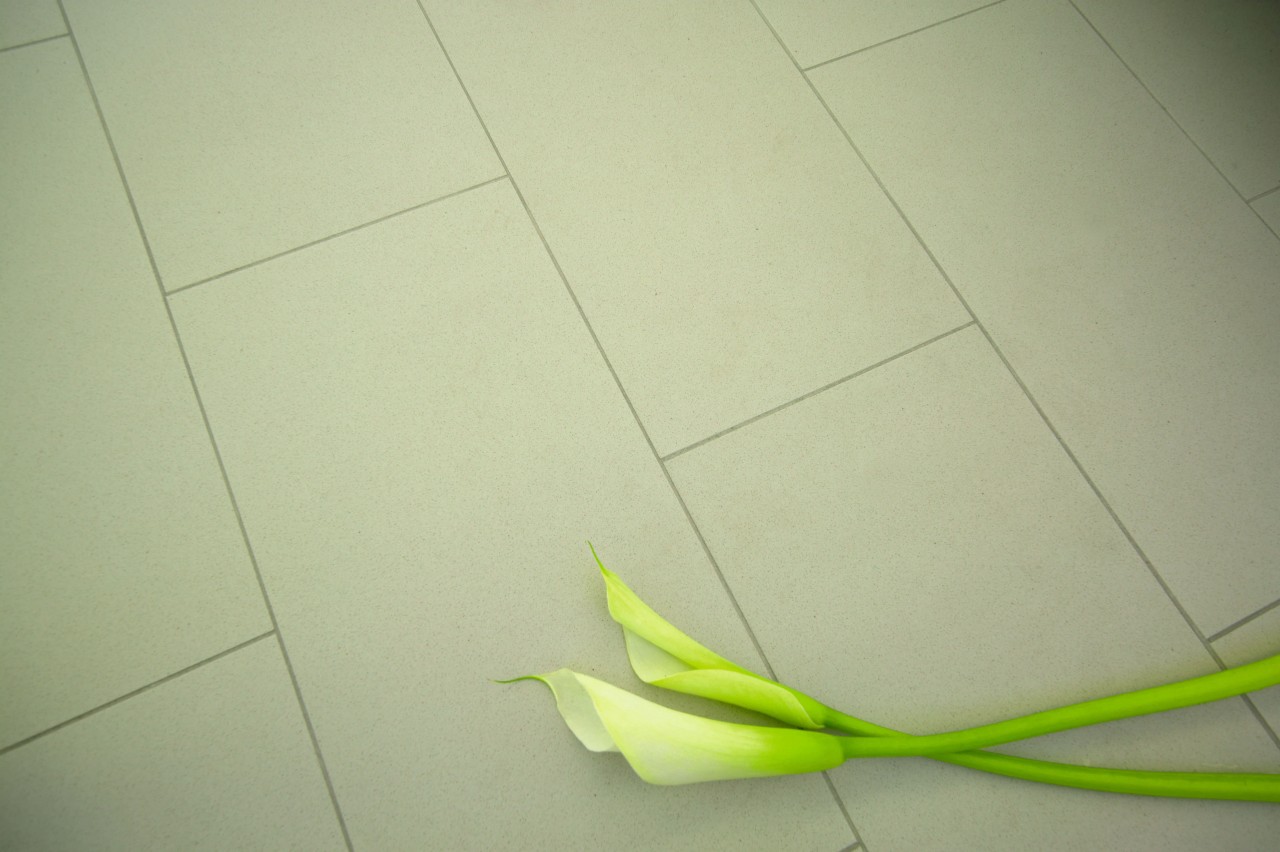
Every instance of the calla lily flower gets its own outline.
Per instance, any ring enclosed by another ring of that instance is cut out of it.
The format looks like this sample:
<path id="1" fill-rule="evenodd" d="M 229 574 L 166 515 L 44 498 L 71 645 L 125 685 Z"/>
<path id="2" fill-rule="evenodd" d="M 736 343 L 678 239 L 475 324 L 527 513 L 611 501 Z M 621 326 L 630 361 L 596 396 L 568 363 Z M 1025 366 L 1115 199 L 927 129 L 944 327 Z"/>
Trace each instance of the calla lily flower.
<path id="1" fill-rule="evenodd" d="M 1280 656 L 1198 678 L 1073 705 L 950 734 L 915 737 L 840 712 L 799 691 L 760 676 L 714 653 L 663 619 L 602 563 L 592 545 L 588 544 L 605 581 L 610 615 L 623 629 L 629 658 L 636 675 L 649 684 L 753 710 L 801 729 L 829 728 L 856 736 L 835 738 L 846 757 L 923 755 L 944 762 L 1004 776 L 1084 789 L 1152 796 L 1280 802 L 1280 775 L 1249 773 L 1211 773 L 1144 771 L 1064 764 L 981 751 L 982 747 L 1067 729 L 1218 700 L 1280 683 Z"/>
<path id="2" fill-rule="evenodd" d="M 791 688 L 760 676 L 722 657 L 701 645 L 665 620 L 646 604 L 612 572 L 604 566 L 591 545 L 591 550 L 606 584 L 608 608 L 612 618 L 622 626 L 628 655 L 633 669 L 640 679 L 652 685 L 753 710 L 799 728 L 818 729 L 830 726 L 833 711 L 814 699 Z"/>
<path id="3" fill-rule="evenodd" d="M 736 724 L 692 715 L 658 705 L 598 679 L 562 668 L 549 674 L 514 679 L 543 681 L 552 691 L 563 719 L 583 745 L 595 752 L 619 751 L 640 778 L 657 786 L 807 773 L 824 770 L 844 762 L 843 738 L 810 731 Z"/>

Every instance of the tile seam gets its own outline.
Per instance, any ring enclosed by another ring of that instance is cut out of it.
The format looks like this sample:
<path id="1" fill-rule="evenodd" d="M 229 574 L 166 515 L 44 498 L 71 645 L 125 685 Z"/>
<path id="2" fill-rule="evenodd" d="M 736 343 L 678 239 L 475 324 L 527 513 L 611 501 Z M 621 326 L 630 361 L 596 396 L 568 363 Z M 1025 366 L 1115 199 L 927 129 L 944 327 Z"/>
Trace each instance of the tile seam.
<path id="1" fill-rule="evenodd" d="M 511 185 L 558 276 L 575 307 L 583 324 L 650 451 L 702 548 L 724 593 L 753 646 L 772 677 L 772 668 L 739 603 L 655 445 L 598 336 L 524 195 L 506 162 L 472 96 L 421 0 L 417 0 L 420 10 L 475 114 L 506 173 Z M 852 848 L 858 848 L 861 840 L 851 822 L 845 806 L 828 778 L 827 787 L 835 798 L 836 803 L 858 842 Z"/>
<path id="2" fill-rule="evenodd" d="M 0 47 L 0 54 L 18 50 L 46 43 L 64 38 L 69 38 L 69 33 L 58 34 L 4 47 Z"/>
<path id="3" fill-rule="evenodd" d="M 1277 600 L 1263 606 L 1257 610 L 1222 629 L 1207 638 L 1207 642 L 1215 642 L 1260 617 L 1280 607 L 1280 599 Z"/>
<path id="4" fill-rule="evenodd" d="M 175 342 L 220 473 L 222 481 L 256 579 L 264 606 L 270 619 L 304 724 L 347 849 L 353 849 L 349 831 L 326 763 L 290 657 L 253 548 L 201 395 L 174 317 L 155 258 L 101 104 L 89 73 L 63 1 L 58 0 L 58 7 L 82 72 L 83 80 L 99 119 L 101 129 L 115 165 L 121 186 L 129 205 L 152 272 L 161 302 L 165 310 Z"/>
<path id="5" fill-rule="evenodd" d="M 1058 429 L 959 289 L 878 173 L 871 165 L 857 144 L 808 76 L 797 66 L 797 70 L 806 81 L 812 92 L 893 207 L 983 335 L 992 349 L 1085 482 L 1105 509 L 1150 573 L 1206 651 L 1219 666 L 1223 666 L 1222 661 L 1206 640 L 1203 632 L 1141 547 Z"/>
<path id="6" fill-rule="evenodd" d="M 732 601 L 770 678 L 777 680 L 772 664 L 758 639 L 702 533 L 674 482 L 668 469 L 668 465 L 659 458 L 659 463 L 692 527 L 726 592 Z M 756 0 L 749 1 L 758 18 L 771 35 L 783 55 L 797 72 L 813 94 L 817 97 L 817 91 L 776 29 Z M 836 804 L 855 842 L 853 848 L 864 848 L 862 836 L 842 796 L 831 779 L 829 772 L 823 772 L 829 794 Z M 818 96 L 819 101 L 828 112 L 829 117 L 834 118 L 824 101 Z"/>
<path id="7" fill-rule="evenodd" d="M 1280 185 L 1265 190 L 1250 198 L 1245 200 L 1251 205 L 1263 199 L 1275 194 L 1280 193 Z"/>
<path id="8" fill-rule="evenodd" d="M 0 756 L 16 750 L 138 696 L 155 688 L 166 684 L 205 666 L 246 648 L 275 634 L 276 630 L 272 629 L 259 634 L 125 693 L 13 742 L 0 747 Z"/>
<path id="9" fill-rule="evenodd" d="M 732 433 L 841 385 L 857 379 L 873 371 L 912 354 L 954 334 L 976 325 L 975 321 L 971 319 L 959 325 L 897 352 L 887 357 L 798 396 L 685 446 L 660 458 L 665 463 L 691 451 L 702 447 Z"/>
<path id="10" fill-rule="evenodd" d="M 1007 0 L 991 0 L 993 1 L 909 31 L 819 62 L 806 67 L 797 66 L 806 75 L 810 71 L 906 38 L 982 11 L 1005 2 Z"/>
<path id="11" fill-rule="evenodd" d="M 1151 100 L 1161 111 L 1165 117 L 1194 148 L 1214 171 L 1228 188 L 1262 221 L 1260 214 L 1252 208 L 1250 200 L 1245 198 L 1244 193 L 1222 170 L 1214 160 L 1176 117 L 1172 112 L 1130 65 L 1074 0 L 1067 0 L 1070 6 L 1104 46 Z M 1263 195 L 1280 188 L 1274 187 L 1260 194 Z"/>
<path id="12" fill-rule="evenodd" d="M 1207 639 L 1204 633 L 1143 549 L 1057 428 L 975 312 L 903 209 L 824 98 L 808 75 L 791 54 L 780 35 L 760 9 L 756 0 L 750 1 L 800 75 L 808 85 L 813 95 L 826 111 L 829 117 L 844 137 L 850 147 L 886 197 L 952 291 L 972 320 L 974 325 L 983 335 L 991 348 L 1057 442 L 1060 447 L 1145 567 L 1205 651 L 1220 669 L 1225 669 L 1226 665 Z M 1277 746 L 1280 747 L 1280 740 L 1265 723 L 1252 703 L 1245 698 L 1246 702 Z M 1243 198 L 1234 186 L 1208 157 L 1199 151 L 1238 197 Z M 1068 0 L 1076 11 L 1101 38 L 1100 34 L 1075 6 L 1074 0 Z M 1163 110 L 1163 104 L 1151 96 Z M 983 8 L 989 8 L 997 4 L 993 3 Z M 1175 120 L 1174 125 L 1182 130 Z M 1127 70 L 1127 65 L 1120 60 Z"/>
<path id="13" fill-rule="evenodd" d="M 267 256 L 240 265 L 190 283 L 166 290 L 166 295 L 170 297 L 217 281 L 288 256 L 412 213 L 430 206 L 449 200 L 508 178 L 507 174 L 502 174 L 414 205 L 375 218 Z"/>

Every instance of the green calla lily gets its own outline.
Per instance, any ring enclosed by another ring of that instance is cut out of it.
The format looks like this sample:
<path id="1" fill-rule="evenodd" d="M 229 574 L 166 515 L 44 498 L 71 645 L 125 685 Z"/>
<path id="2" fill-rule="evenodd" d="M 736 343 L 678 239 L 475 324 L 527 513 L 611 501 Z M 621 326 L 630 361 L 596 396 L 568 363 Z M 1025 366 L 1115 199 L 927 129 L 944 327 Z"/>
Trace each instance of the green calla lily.
<path id="1" fill-rule="evenodd" d="M 819 702 L 795 690 L 760 676 L 714 653 L 666 621 L 646 604 L 612 572 L 602 564 L 592 545 L 592 551 L 606 584 L 608 609 L 611 615 L 623 628 L 628 656 L 636 675 L 649 684 L 750 709 L 800 728 L 820 729 L 829 725 L 830 710 Z"/>
<path id="2" fill-rule="evenodd" d="M 846 757 L 925 755 L 940 761 L 1009 777 L 1082 789 L 1152 796 L 1280 802 L 1280 775 L 1249 773 L 1211 773 L 1144 771 L 1064 764 L 976 750 L 981 747 L 1086 725 L 1202 703 L 1248 692 L 1280 682 L 1280 656 L 1182 682 L 1073 705 L 973 729 L 925 737 L 912 736 L 840 712 L 799 691 L 760 676 L 714 653 L 663 619 L 601 562 L 592 545 L 588 544 L 605 581 L 610 615 L 623 629 L 630 663 L 639 678 L 653 685 L 753 710 L 803 729 L 829 728 L 855 736 L 837 738 Z"/>
<path id="3" fill-rule="evenodd" d="M 822 771 L 846 760 L 841 738 L 817 732 L 736 724 L 692 715 L 661 706 L 600 680 L 565 669 L 546 674 L 514 679 L 543 681 L 552 691 L 563 719 L 583 745 L 595 752 L 619 751 L 640 778 L 655 785 L 675 785 L 709 781 L 765 777 Z"/>

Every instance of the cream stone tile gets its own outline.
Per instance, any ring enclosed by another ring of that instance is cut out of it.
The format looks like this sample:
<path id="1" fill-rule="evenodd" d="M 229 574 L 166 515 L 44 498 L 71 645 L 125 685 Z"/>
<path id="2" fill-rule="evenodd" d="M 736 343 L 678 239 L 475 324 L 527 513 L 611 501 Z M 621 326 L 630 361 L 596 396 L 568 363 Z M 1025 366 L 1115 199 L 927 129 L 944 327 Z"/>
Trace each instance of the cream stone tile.
<path id="1" fill-rule="evenodd" d="M 779 678 L 849 713 L 913 733 L 945 731 L 1215 671 L 1208 654 L 1110 518 L 979 331 L 969 328 L 670 460 L 671 474 Z M 912 759 L 854 761 L 830 772 L 868 849 L 1255 849 L 1280 829 L 1280 812 L 1267 806 L 1159 800 L 1058 789 Z M 1280 754 L 1241 700 L 1048 737 L 1001 750 L 1054 760 L 1155 769 L 1280 771 Z"/>
<path id="2" fill-rule="evenodd" d="M 1125 62 L 1247 199 L 1280 186 L 1280 50 L 1280 4 L 1255 0 L 1075 0 L 1078 7 Z"/>
<path id="3" fill-rule="evenodd" d="M 1011 0 L 946 25 L 818 69 L 811 76 L 963 295 L 1134 538 L 1205 633 L 1210 635 L 1280 596 L 1274 519 L 1280 515 L 1280 454 L 1276 451 L 1275 424 L 1280 416 L 1280 386 L 1274 366 L 1280 359 L 1280 244 L 1067 3 Z"/>
<path id="4" fill-rule="evenodd" d="M 0 756 L 0 810 L 5 814 L 0 839 L 5 848 L 27 850 L 196 848 L 337 850 L 347 848 L 275 637 L 268 637 Z"/>
<path id="5" fill-rule="evenodd" d="M 169 320 L 71 44 L 59 39 L 0 55 L 0 258 L 0 610 L 0 746 L 10 745 L 270 629 L 261 594 Z"/>
<path id="6" fill-rule="evenodd" d="M 563 2 L 518 5 L 468 0 L 424 5 L 659 452 L 665 455 L 960 325 L 969 318 L 750 4 L 661 2 L 625 6 Z"/>
<path id="7" fill-rule="evenodd" d="M 68 13 L 167 288 L 171 290 L 502 175 L 502 169 L 416 4 L 390 0 L 291 0 L 268 3 L 241 0 L 195 5 L 139 0 L 111 3 L 71 0 Z"/>
<path id="8" fill-rule="evenodd" d="M 66 28 L 57 4 L 56 0 L 0 0 L 0 50 L 66 33 Z"/>
<path id="9" fill-rule="evenodd" d="M 759 7 L 802 67 L 806 68 L 939 23 L 989 4 L 992 0 L 900 0 L 891 4 L 871 0 L 759 0 Z"/>
<path id="10" fill-rule="evenodd" d="M 677 788 L 648 788 L 617 755 L 589 754 L 563 725 L 549 693 L 537 683 L 499 685 L 491 681 L 568 666 L 632 687 L 619 629 L 607 616 L 602 584 L 584 540 L 593 539 L 604 560 L 706 640 L 752 660 L 752 646 L 511 186 L 502 181 L 179 294 L 171 300 L 356 848 L 628 848 L 791 847 L 837 850 L 853 837 L 821 778 Z"/>

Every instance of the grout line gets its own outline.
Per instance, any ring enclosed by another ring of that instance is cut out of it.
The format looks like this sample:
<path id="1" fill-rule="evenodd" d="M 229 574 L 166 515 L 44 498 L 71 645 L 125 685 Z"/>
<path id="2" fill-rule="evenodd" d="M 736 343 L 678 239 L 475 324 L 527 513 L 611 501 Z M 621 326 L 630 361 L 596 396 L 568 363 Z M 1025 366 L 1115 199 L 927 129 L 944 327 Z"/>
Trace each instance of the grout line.
<path id="1" fill-rule="evenodd" d="M 0 756 L 8 753 L 99 713 L 176 679 L 245 648 L 273 635 L 277 631 L 273 629 L 267 631 L 160 678 L 38 732 L 0 748 Z"/>
<path id="2" fill-rule="evenodd" d="M 993 2 L 965 11 L 944 19 L 892 37 L 865 47 L 860 48 L 800 69 L 804 73 L 841 60 L 923 32 L 1005 2 L 1005 0 L 993 0 Z"/>
<path id="3" fill-rule="evenodd" d="M 507 174 L 503 174 L 415 205 L 365 222 L 257 260 L 252 261 L 203 279 L 166 291 L 166 295 L 171 296 L 209 283 L 318 245 L 452 198 L 508 178 Z"/>
<path id="4" fill-rule="evenodd" d="M 844 801 L 831 778 L 831 770 L 825 770 L 820 773 L 822 778 L 826 785 L 829 792 L 852 834 L 855 839 L 853 843 L 841 849 L 840 852 L 853 852 L 858 849 L 862 852 L 867 852 L 860 834 Z"/>
<path id="5" fill-rule="evenodd" d="M 849 374 L 801 395 L 791 400 L 748 418 L 738 423 L 661 457 L 660 461 L 664 463 L 762 419 L 881 367 L 976 324 L 973 319 L 960 325 Z"/>
<path id="6" fill-rule="evenodd" d="M 1074 0 L 1067 0 L 1073 9 L 1149 97 L 1162 111 L 1170 122 L 1199 153 L 1233 193 L 1248 206 L 1252 204 L 1226 175 L 1212 158 L 1157 96 L 1081 9 Z M 1262 221 L 1261 215 L 1250 206 L 1251 211 Z M 1262 194 L 1280 189 L 1279 186 Z"/>
<path id="7" fill-rule="evenodd" d="M 629 410 L 641 434 L 658 464 L 699 541 L 738 617 L 746 630 L 753 645 L 772 675 L 772 670 L 763 651 L 742 610 L 665 465 L 642 420 L 595 331 L 567 277 L 517 182 L 510 174 L 508 167 L 473 99 L 427 12 L 419 0 L 418 4 L 439 46 L 491 144 L 496 155 L 509 176 L 511 184 L 550 260 L 559 276 L 599 354 Z"/>
<path id="8" fill-rule="evenodd" d="M 226 466 L 214 435 L 208 414 L 193 373 L 154 255 L 100 102 L 62 0 L 58 0 L 58 5 L 78 60 L 86 87 L 95 107 L 106 142 L 113 158 L 123 191 L 128 202 L 141 240 L 185 370 L 231 506 L 265 606 L 278 641 L 282 657 L 336 817 L 348 850 L 354 849 L 330 774 L 321 752 L 316 731 L 306 707 L 298 680 L 265 585 L 260 567 L 226 470 Z"/>
<path id="9" fill-rule="evenodd" d="M 1248 199 L 1246 199 L 1247 203 L 1251 205 L 1260 200 L 1267 197 L 1280 192 L 1280 186 L 1277 186 L 1264 191 Z"/>
<path id="10" fill-rule="evenodd" d="M 1222 659 L 1208 641 L 1203 632 L 1157 569 L 1100 489 L 1009 360 L 976 314 L 896 199 L 808 76 L 791 57 L 798 71 L 860 161 L 867 170 L 967 312 L 990 346 L 1064 452 L 1162 590 L 1217 666 L 1226 668 Z M 756 5 L 757 10 L 784 51 L 791 56 L 780 36 Z"/>
<path id="11" fill-rule="evenodd" d="M 689 521 L 729 595 L 765 667 L 768 677 L 773 680 L 778 680 L 771 663 L 759 642 L 746 617 L 733 594 L 723 573 L 712 555 L 703 535 L 692 516 L 682 497 L 677 490 L 668 470 L 666 463 L 659 459 L 661 466 Z M 829 772 L 822 772 L 823 778 L 855 841 L 847 850 L 859 849 L 865 851 L 861 834 L 843 798 L 831 780 Z M 772 23 L 760 8 L 756 0 L 750 0 L 752 6 L 761 21 L 773 36 L 780 49 L 816 96 L 817 91 Z M 834 122 L 834 116 L 819 95 L 819 100 Z M 861 153 L 854 147 L 855 152 L 861 159 Z M 845 134 L 846 138 L 852 147 L 852 140 Z M 836 125 L 843 133 L 843 128 L 836 121 Z M 872 172 L 873 177 L 879 182 L 879 177 Z M 681 452 L 691 449 L 697 445 L 692 445 Z M 968 315 L 973 318 L 971 310 Z M 884 187 L 880 184 L 883 192 Z"/>
<path id="12" fill-rule="evenodd" d="M 69 37 L 69 33 L 63 33 L 38 39 L 32 41 L 0 48 L 0 54 L 25 48 Z"/>
<path id="13" fill-rule="evenodd" d="M 1220 639 L 1239 628 L 1268 613 L 1280 607 L 1280 598 L 1269 604 L 1265 605 L 1253 613 L 1248 615 L 1224 628 L 1211 636 L 1207 637 L 1207 641 L 1211 643 Z"/>
<path id="14" fill-rule="evenodd" d="M 1279 605 L 1279 600 L 1208 638 L 1181 603 L 1098 488 L 1068 448 L 1068 453 L 1125 536 L 1214 661 L 1221 667 L 1227 667 L 1210 642 Z M 1250 210 L 1265 227 L 1270 227 L 1251 203 L 1219 167 L 1215 161 L 1177 119 L 1168 108 L 1073 0 L 1069 0 L 1071 7 L 1156 105 L 1161 109 L 1171 123 L 1200 154 L 1206 163 L 1217 173 L 1224 183 Z M 1277 746 L 1280 747 L 1280 741 L 1250 701 L 1244 696 L 1246 702 Z M 1254 200 L 1280 189 L 1276 187 L 1258 196 Z"/>
<path id="15" fill-rule="evenodd" d="M 421 0 L 417 0 L 419 7 L 457 81 L 509 179 L 513 189 L 576 309 L 583 324 L 652 454 L 704 552 L 727 598 L 771 678 L 775 676 L 772 667 L 732 590 L 664 462 L 582 306 L 524 195 L 506 163 L 470 93 Z M 860 848 L 861 839 L 848 814 L 846 807 L 828 778 L 827 783 L 857 842 L 852 848 Z"/>

